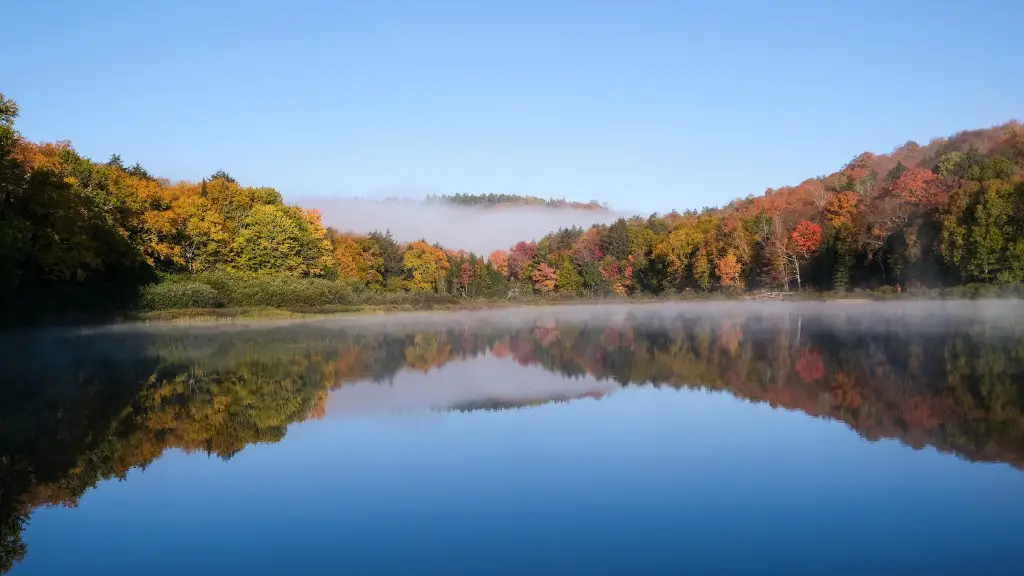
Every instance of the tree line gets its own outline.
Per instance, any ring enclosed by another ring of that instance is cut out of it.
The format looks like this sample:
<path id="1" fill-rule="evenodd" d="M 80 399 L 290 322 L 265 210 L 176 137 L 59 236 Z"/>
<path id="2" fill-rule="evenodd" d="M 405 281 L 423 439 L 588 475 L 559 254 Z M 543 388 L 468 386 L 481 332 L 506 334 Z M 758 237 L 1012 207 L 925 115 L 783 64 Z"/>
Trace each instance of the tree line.
<path id="1" fill-rule="evenodd" d="M 723 207 L 621 219 L 609 225 L 563 229 L 485 256 L 447 248 L 426 239 L 399 244 L 387 230 L 361 236 L 323 226 L 319 212 L 285 204 L 274 188 L 244 186 L 222 170 L 197 182 L 174 182 L 153 176 L 139 164 L 126 166 L 117 154 L 99 163 L 80 156 L 69 142 L 33 143 L 16 131 L 17 103 L 0 95 L 0 322 L 9 323 L 130 309 L 251 305 L 312 306 L 353 303 L 366 294 L 402 294 L 484 298 L 529 293 L 577 297 L 747 290 L 941 287 L 970 283 L 1003 284 L 1024 282 L 1024 129 L 1017 123 L 962 133 L 921 146 L 910 141 L 887 155 L 861 154 L 835 173 L 735 201 Z M 442 199 L 459 204 L 533 203 L 531 197 L 456 194 Z M 231 290 L 243 285 L 252 287 L 246 295 Z"/>
<path id="2" fill-rule="evenodd" d="M 1009 284 L 1024 282 L 1024 128 L 1015 122 L 989 129 L 965 132 L 921 146 L 911 141 L 887 155 L 859 154 L 838 172 L 735 201 L 723 207 L 625 219 L 587 229 L 562 229 L 535 242 L 521 242 L 488 258 L 514 282 L 531 283 L 535 291 L 587 294 L 609 291 L 619 294 L 696 292 L 805 288 L 843 291 L 851 289 L 942 287 L 972 283 Z"/>
<path id="3" fill-rule="evenodd" d="M 608 206 L 595 200 L 585 202 L 573 201 L 562 198 L 554 198 L 548 199 L 526 195 L 487 193 L 489 194 L 475 194 L 458 193 L 449 195 L 441 194 L 442 195 L 432 194 L 425 199 L 429 202 L 442 202 L 456 205 L 489 207 L 507 205 L 542 206 L 552 208 L 569 208 L 583 210 L 608 210 Z"/>

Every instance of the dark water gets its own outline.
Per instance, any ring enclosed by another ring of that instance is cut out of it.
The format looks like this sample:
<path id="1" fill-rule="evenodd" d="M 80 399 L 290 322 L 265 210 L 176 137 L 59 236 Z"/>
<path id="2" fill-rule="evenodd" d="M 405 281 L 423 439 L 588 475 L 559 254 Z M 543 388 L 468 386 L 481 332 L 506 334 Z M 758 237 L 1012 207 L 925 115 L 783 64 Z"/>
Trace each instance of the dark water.
<path id="1" fill-rule="evenodd" d="M 1 342 L 5 369 L 0 394 L 0 565 L 14 574 L 367 574 L 928 573 L 937 574 L 1024 573 L 1024 312 L 1020 303 L 956 305 L 669 305 L 329 320 L 286 325 L 60 331 L 5 336 Z"/>

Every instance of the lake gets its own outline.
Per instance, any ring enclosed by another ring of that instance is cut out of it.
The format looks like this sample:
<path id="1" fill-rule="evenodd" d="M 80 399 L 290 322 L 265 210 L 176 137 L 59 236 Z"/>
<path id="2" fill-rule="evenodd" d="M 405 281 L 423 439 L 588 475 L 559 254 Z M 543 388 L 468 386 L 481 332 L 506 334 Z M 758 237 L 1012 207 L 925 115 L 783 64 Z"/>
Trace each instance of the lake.
<path id="1" fill-rule="evenodd" d="M 7 334 L 0 341 L 5 370 L 0 395 L 0 567 L 15 575 L 96 574 L 438 574 L 927 573 L 960 574 L 1024 572 L 1024 307 L 1018 302 L 900 303 L 719 303 L 579 306 L 193 326 L 129 326 Z"/>

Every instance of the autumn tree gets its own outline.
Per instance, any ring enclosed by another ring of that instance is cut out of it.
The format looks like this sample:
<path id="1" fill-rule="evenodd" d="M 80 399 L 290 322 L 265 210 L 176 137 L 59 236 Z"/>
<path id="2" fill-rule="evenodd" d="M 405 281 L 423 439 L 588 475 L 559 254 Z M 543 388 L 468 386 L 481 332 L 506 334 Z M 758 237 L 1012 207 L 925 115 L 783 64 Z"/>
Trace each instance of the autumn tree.
<path id="1" fill-rule="evenodd" d="M 492 268 L 504 276 L 508 276 L 508 253 L 502 250 L 495 250 L 488 257 L 487 261 Z"/>
<path id="2" fill-rule="evenodd" d="M 371 283 L 371 271 L 373 263 L 370 257 L 356 239 L 349 235 L 335 235 L 333 239 L 333 247 L 336 260 L 339 279 L 348 280 L 359 280 L 364 282 Z"/>
<path id="3" fill-rule="evenodd" d="M 579 295 L 583 293 L 584 289 L 583 279 L 574 266 L 570 258 L 565 258 L 560 264 L 557 270 L 556 286 L 558 291 L 564 294 Z"/>
<path id="4" fill-rule="evenodd" d="M 456 286 L 458 290 L 465 298 L 466 295 L 472 279 L 472 267 L 468 261 L 463 261 L 459 268 Z"/>
<path id="5" fill-rule="evenodd" d="M 282 207 L 263 205 L 254 207 L 244 222 L 231 247 L 231 266 L 240 271 L 269 274 L 278 273 L 296 276 L 309 275 L 310 267 L 303 259 L 303 232 L 297 219 L 288 214 Z"/>
<path id="6" fill-rule="evenodd" d="M 514 245 L 508 254 L 507 261 L 508 276 L 515 281 L 521 281 L 528 277 L 529 269 L 537 249 L 537 245 L 532 242 L 521 242 Z"/>
<path id="7" fill-rule="evenodd" d="M 798 290 L 801 289 L 801 281 L 799 269 L 800 264 L 805 261 L 817 252 L 822 240 L 822 231 L 820 226 L 806 220 L 799 222 L 790 235 L 792 241 L 792 245 L 787 256 L 790 260 L 793 266 L 794 272 L 798 285 Z"/>
<path id="8" fill-rule="evenodd" d="M 594 263 L 600 261 L 604 255 L 601 249 L 600 240 L 597 227 L 592 227 L 581 234 L 570 251 L 573 264 L 579 269 L 582 269 L 586 263 Z"/>
<path id="9" fill-rule="evenodd" d="M 548 293 L 553 291 L 556 285 L 557 279 L 557 271 L 549 266 L 545 263 L 540 263 L 534 270 L 531 276 L 536 290 L 543 293 Z"/>
<path id="10" fill-rule="evenodd" d="M 735 255 L 730 251 L 716 261 L 715 272 L 722 286 L 731 289 L 741 288 L 741 278 L 742 268 Z"/>
<path id="11" fill-rule="evenodd" d="M 445 279 L 450 267 L 447 257 L 442 250 L 423 241 L 417 241 L 409 244 L 403 255 L 403 262 L 405 267 L 410 273 L 411 277 L 410 286 L 412 291 L 419 292 L 432 292 L 445 293 L 447 289 L 444 285 Z"/>
<path id="12" fill-rule="evenodd" d="M 769 248 L 780 279 L 787 283 L 791 279 L 796 279 L 799 291 L 802 289 L 801 267 L 810 257 L 816 253 L 821 243 L 822 231 L 820 226 L 809 221 L 801 221 L 790 231 L 786 231 L 780 219 L 776 218 L 773 224 L 773 231 L 770 238 Z"/>
<path id="13" fill-rule="evenodd" d="M 930 170 L 915 167 L 902 170 L 887 186 L 888 192 L 907 204 L 932 209 L 936 208 L 942 204 L 944 200 L 941 190 L 935 185 L 937 178 L 936 174 Z"/>
<path id="14" fill-rule="evenodd" d="M 22 263 L 26 258 L 30 249 L 31 225 L 24 217 L 15 211 L 15 203 L 24 193 L 28 176 L 27 170 L 15 155 L 16 149 L 20 144 L 20 136 L 13 126 L 19 112 L 17 103 L 0 93 L 0 298 L 11 299 L 22 274 Z"/>
<path id="15" fill-rule="evenodd" d="M 168 215 L 170 220 L 170 233 L 167 241 L 172 248 L 168 255 L 172 261 L 179 261 L 192 273 L 198 272 L 226 261 L 229 245 L 229 230 L 226 222 L 220 212 L 213 207 L 207 199 L 195 194 L 189 193 L 182 196 L 172 204 Z M 161 227 L 154 223 L 150 229 L 155 232 L 154 245 L 158 247 Z M 158 217 L 156 213 L 150 213 L 154 218 Z M 162 252 L 157 247 L 156 252 Z"/>

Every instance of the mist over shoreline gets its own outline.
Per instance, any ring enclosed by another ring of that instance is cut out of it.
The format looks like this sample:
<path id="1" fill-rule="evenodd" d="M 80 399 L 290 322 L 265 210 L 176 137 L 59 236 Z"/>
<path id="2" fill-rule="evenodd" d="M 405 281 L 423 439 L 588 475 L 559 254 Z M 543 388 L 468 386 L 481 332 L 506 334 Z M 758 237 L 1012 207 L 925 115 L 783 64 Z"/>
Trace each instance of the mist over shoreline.
<path id="1" fill-rule="evenodd" d="M 614 222 L 617 218 L 633 216 L 634 212 L 610 210 L 589 210 L 526 205 L 505 205 L 484 207 L 466 206 L 406 199 L 380 200 L 346 197 L 309 196 L 295 199 L 299 205 L 320 210 L 324 224 L 342 231 L 361 234 L 389 229 L 396 240 L 402 242 L 424 239 L 431 243 L 438 242 L 450 249 L 462 249 L 485 255 L 497 249 L 506 249 L 520 241 L 538 240 L 545 235 L 564 227 L 578 226 L 585 229 L 594 224 Z"/>

